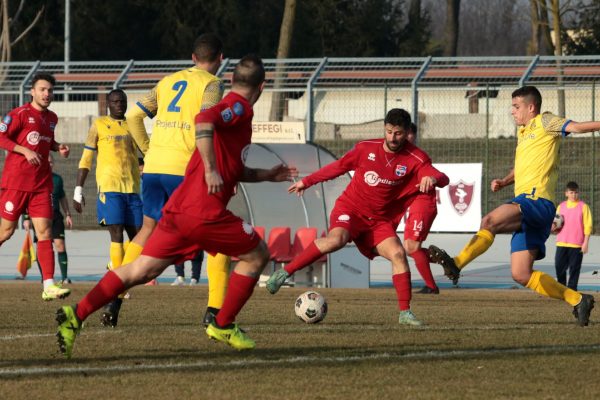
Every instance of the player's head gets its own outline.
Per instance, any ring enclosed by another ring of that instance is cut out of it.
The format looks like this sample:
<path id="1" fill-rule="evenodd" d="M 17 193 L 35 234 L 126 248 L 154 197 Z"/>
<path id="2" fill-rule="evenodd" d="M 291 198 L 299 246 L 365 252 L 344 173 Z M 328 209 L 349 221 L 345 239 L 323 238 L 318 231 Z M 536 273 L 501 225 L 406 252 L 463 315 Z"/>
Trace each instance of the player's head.
<path id="1" fill-rule="evenodd" d="M 53 92 L 55 84 L 55 79 L 52 75 L 45 73 L 39 73 L 34 76 L 32 80 L 32 85 L 30 93 L 32 97 L 32 104 L 36 109 L 40 110 L 44 110 L 48 108 L 53 99 Z"/>
<path id="2" fill-rule="evenodd" d="M 384 119 L 385 129 L 384 140 L 385 138 L 385 146 L 389 151 L 394 152 L 399 151 L 407 140 L 408 133 L 410 128 L 411 120 L 410 114 L 405 110 L 396 108 L 389 111 Z"/>
<path id="3" fill-rule="evenodd" d="M 242 92 L 248 95 L 248 99 L 252 105 L 257 101 L 264 87 L 265 79 L 265 70 L 261 58 L 254 54 L 250 54 L 241 58 L 234 70 L 232 80 L 232 89 L 238 92 Z"/>
<path id="4" fill-rule="evenodd" d="M 577 183 L 573 181 L 571 181 L 566 184 L 565 195 L 568 199 L 572 201 L 576 201 L 578 199 L 579 195 L 579 187 Z"/>
<path id="5" fill-rule="evenodd" d="M 417 133 L 417 127 L 415 123 L 413 122 L 411 122 L 407 137 L 407 139 L 410 143 L 414 144 L 416 143 Z"/>
<path id="6" fill-rule="evenodd" d="M 113 89 L 108 93 L 107 100 L 109 112 L 110 116 L 115 119 L 124 119 L 127 108 L 127 97 L 124 91 L 120 89 Z"/>
<path id="7" fill-rule="evenodd" d="M 214 33 L 206 33 L 201 35 L 194 41 L 192 53 L 192 59 L 196 65 L 206 70 L 212 74 L 216 74 L 223 58 L 223 48 L 221 40 Z"/>
<path id="8" fill-rule="evenodd" d="M 541 94 L 537 88 L 533 86 L 524 86 L 512 92 L 512 104 L 511 113 L 517 125 L 526 125 L 530 120 L 534 118 L 540 113 L 542 102 L 542 98 Z"/>

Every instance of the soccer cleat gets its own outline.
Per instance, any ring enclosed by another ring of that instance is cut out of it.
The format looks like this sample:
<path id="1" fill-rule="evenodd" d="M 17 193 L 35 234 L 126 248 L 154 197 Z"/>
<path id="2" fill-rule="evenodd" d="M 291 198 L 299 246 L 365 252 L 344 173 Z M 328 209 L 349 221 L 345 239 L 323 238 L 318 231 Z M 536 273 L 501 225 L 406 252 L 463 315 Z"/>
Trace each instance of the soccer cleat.
<path id="1" fill-rule="evenodd" d="M 193 277 L 190 281 L 189 285 L 192 286 L 198 285 L 198 280 L 194 278 Z"/>
<path id="2" fill-rule="evenodd" d="M 118 323 L 119 314 L 123 299 L 119 298 L 116 298 L 105 306 L 102 314 L 100 320 L 101 324 L 106 327 L 110 327 L 115 328 Z"/>
<path id="3" fill-rule="evenodd" d="M 248 337 L 243 330 L 239 328 L 237 324 L 231 324 L 229 328 L 219 328 L 214 321 L 207 326 L 206 333 L 209 338 L 215 340 L 225 343 L 234 348 L 241 351 L 255 348 L 256 344 L 253 340 Z"/>
<path id="4" fill-rule="evenodd" d="M 76 316 L 75 307 L 69 306 L 64 306 L 56 311 L 56 320 L 58 324 L 58 329 L 56 334 L 59 351 L 62 354 L 67 358 L 71 358 L 74 342 L 76 337 L 81 331 L 82 324 Z"/>
<path id="5" fill-rule="evenodd" d="M 582 294 L 582 298 L 579 304 L 577 304 L 574 308 L 573 314 L 577 317 L 578 324 L 583 327 L 588 325 L 589 321 L 590 314 L 594 306 L 595 300 L 593 296 L 588 294 Z"/>
<path id="6" fill-rule="evenodd" d="M 439 288 L 437 288 L 437 287 L 433 289 L 427 286 L 425 286 L 418 291 L 415 293 L 422 294 L 439 294 Z"/>
<path id="7" fill-rule="evenodd" d="M 424 324 L 415 317 L 411 310 L 407 310 L 403 311 L 400 311 L 399 318 L 399 324 L 405 325 L 420 326 Z"/>
<path id="8" fill-rule="evenodd" d="M 43 290 L 42 297 L 43 301 L 50 301 L 56 299 L 63 299 L 69 296 L 72 290 L 68 289 L 62 288 L 60 284 L 55 284 L 51 285 L 47 288 Z"/>
<path id="9" fill-rule="evenodd" d="M 277 293 L 280 288 L 289 276 L 289 275 L 285 269 L 279 269 L 270 276 L 266 282 L 266 288 L 269 293 L 273 294 Z"/>
<path id="10" fill-rule="evenodd" d="M 183 286 L 185 284 L 185 280 L 184 277 L 180 276 L 177 276 L 174 281 L 175 282 L 171 283 L 171 286 Z"/>
<path id="11" fill-rule="evenodd" d="M 208 327 L 214 320 L 216 316 L 219 311 L 219 309 L 211 307 L 208 307 L 203 318 L 202 324 L 206 327 Z"/>
<path id="12" fill-rule="evenodd" d="M 430 245 L 428 251 L 432 262 L 439 264 L 443 267 L 445 276 L 452 280 L 454 286 L 457 284 L 460 276 L 460 270 L 456 265 L 454 259 L 448 255 L 445 251 L 437 247 L 438 246 Z"/>

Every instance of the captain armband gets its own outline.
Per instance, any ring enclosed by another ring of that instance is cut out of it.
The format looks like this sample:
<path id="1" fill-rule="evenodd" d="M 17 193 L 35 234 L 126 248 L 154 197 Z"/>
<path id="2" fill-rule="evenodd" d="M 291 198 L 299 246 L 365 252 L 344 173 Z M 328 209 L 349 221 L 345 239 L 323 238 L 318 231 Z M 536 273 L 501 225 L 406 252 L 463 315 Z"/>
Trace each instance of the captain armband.
<path id="1" fill-rule="evenodd" d="M 198 139 L 207 138 L 212 138 L 214 134 L 213 129 L 203 129 L 199 130 L 196 130 L 196 134 L 195 137 L 198 141 Z"/>

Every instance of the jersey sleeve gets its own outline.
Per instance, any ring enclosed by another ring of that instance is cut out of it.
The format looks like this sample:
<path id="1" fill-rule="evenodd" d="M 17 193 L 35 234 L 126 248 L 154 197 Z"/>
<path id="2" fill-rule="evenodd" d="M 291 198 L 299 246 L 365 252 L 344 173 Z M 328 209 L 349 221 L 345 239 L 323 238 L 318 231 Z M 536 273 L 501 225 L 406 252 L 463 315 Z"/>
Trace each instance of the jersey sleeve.
<path id="1" fill-rule="evenodd" d="M 231 105 L 225 102 L 220 102 L 213 107 L 204 110 L 195 116 L 195 124 L 204 123 L 210 123 L 218 130 L 221 128 L 230 128 L 246 118 L 249 113 L 251 113 L 244 104 L 238 101 Z"/>
<path id="2" fill-rule="evenodd" d="M 224 86 L 220 80 L 216 80 L 211 82 L 205 87 L 204 92 L 202 99 L 201 110 L 206 110 L 211 108 L 218 104 L 221 100 L 223 96 L 224 90 Z"/>
<path id="3" fill-rule="evenodd" d="M 352 170 L 356 169 L 359 152 L 356 147 L 352 149 L 339 159 L 321 168 L 315 172 L 302 179 L 305 186 L 307 188 L 321 182 L 328 181 Z"/>
<path id="4" fill-rule="evenodd" d="M 15 141 L 17 135 L 21 128 L 20 118 L 16 117 L 10 113 L 5 116 L 0 124 L 0 148 L 10 151 L 12 151 L 17 144 Z"/>
<path id="5" fill-rule="evenodd" d="M 447 175 L 440 171 L 431 164 L 431 162 L 427 162 L 421 165 L 417 174 L 420 181 L 424 177 L 429 176 L 433 177 L 436 181 L 435 186 L 441 188 L 446 187 L 449 183 L 449 179 Z"/>
<path id="6" fill-rule="evenodd" d="M 149 144 L 149 138 L 143 121 L 145 117 L 154 118 L 155 115 L 158 109 L 157 92 L 157 88 L 156 86 L 133 106 L 127 114 L 126 119 L 129 130 L 136 144 L 142 153 L 146 154 Z"/>
<path id="7" fill-rule="evenodd" d="M 98 131 L 96 125 L 96 121 L 90 126 L 84 147 L 81 159 L 78 168 L 91 170 L 94 153 L 97 149 L 98 135 Z"/>
<path id="8" fill-rule="evenodd" d="M 568 134 L 565 129 L 568 123 L 572 121 L 555 115 L 549 112 L 544 112 L 541 119 L 543 128 L 549 135 L 556 136 L 564 136 Z"/>
<path id="9" fill-rule="evenodd" d="M 590 207 L 586 204 L 585 205 L 584 203 L 582 212 L 583 216 L 584 234 L 585 235 L 591 235 L 593 230 L 593 219 Z"/>

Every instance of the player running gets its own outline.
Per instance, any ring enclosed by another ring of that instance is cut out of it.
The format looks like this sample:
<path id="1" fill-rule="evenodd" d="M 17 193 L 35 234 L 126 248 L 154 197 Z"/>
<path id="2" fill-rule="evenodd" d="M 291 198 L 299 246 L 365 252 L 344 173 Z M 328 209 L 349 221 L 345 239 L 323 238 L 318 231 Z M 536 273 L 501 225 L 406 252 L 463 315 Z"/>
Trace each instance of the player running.
<path id="1" fill-rule="evenodd" d="M 342 157 L 292 185 L 287 191 L 300 195 L 308 188 L 318 183 L 333 179 L 352 170 L 356 171 L 351 182 L 336 202 L 330 217 L 330 229 L 326 237 L 317 239 L 290 263 L 273 274 L 266 283 L 267 290 L 272 294 L 276 293 L 288 277 L 297 271 L 315 262 L 324 255 L 344 247 L 349 241 L 354 241 L 362 254 L 371 259 L 378 255 L 392 262 L 392 279 L 397 295 L 400 311 L 399 324 L 422 325 L 410 309 L 411 291 L 411 277 L 405 251 L 396 233 L 397 224 L 418 192 L 426 193 L 434 189 L 435 184 L 442 188 L 449 183 L 447 176 L 432 167 L 430 159 L 422 150 L 407 141 L 411 120 L 410 115 L 404 109 L 392 109 L 387 114 L 384 121 L 385 125 L 384 138 L 362 141 Z"/>
<path id="2" fill-rule="evenodd" d="M 255 348 L 255 343 L 234 322 L 236 316 L 252 294 L 261 272 L 270 258 L 265 244 L 251 226 L 226 208 L 238 182 L 285 181 L 297 175 L 295 168 L 278 165 L 269 170 L 244 167 L 244 161 L 251 142 L 252 130 L 253 104 L 258 100 L 264 87 L 265 70 L 260 58 L 250 55 L 242 58 L 234 70 L 231 92 L 214 107 L 198 114 L 195 119 L 197 148 L 187 168 L 184 180 L 166 204 L 163 215 L 139 257 L 132 263 L 107 273 L 93 289 L 74 307 L 66 306 L 57 311 L 59 349 L 67 357 L 71 356 L 75 338 L 81 329 L 83 321 L 91 314 L 124 290 L 155 278 L 173 263 L 193 259 L 203 249 L 210 253 L 220 252 L 240 259 L 231 275 L 229 285 L 222 308 L 205 331 L 210 338 L 226 343 L 239 350 Z"/>
<path id="3" fill-rule="evenodd" d="M 489 249 L 497 233 L 513 233 L 511 244 L 511 271 L 513 279 L 518 283 L 544 296 L 562 300 L 574 307 L 573 313 L 577 319 L 580 326 L 588 326 L 590 313 L 594 306 L 594 296 L 577 292 L 562 285 L 549 275 L 533 269 L 534 261 L 545 258 L 545 242 L 549 236 L 555 213 L 554 197 L 558 174 L 559 150 L 561 138 L 571 133 L 582 133 L 600 130 L 600 122 L 584 122 L 580 123 L 554 115 L 548 112 L 541 113 L 542 96 L 536 87 L 524 86 L 512 92 L 512 115 L 518 128 L 514 168 L 504 178 L 491 180 L 491 190 L 495 192 L 514 183 L 514 198 L 498 207 L 483 217 L 480 229 L 456 257 L 452 258 L 443 250 L 435 246 L 430 246 L 429 250 L 432 261 L 442 264 L 447 276 L 456 284 L 460 275 L 460 271 L 474 259 Z"/>

